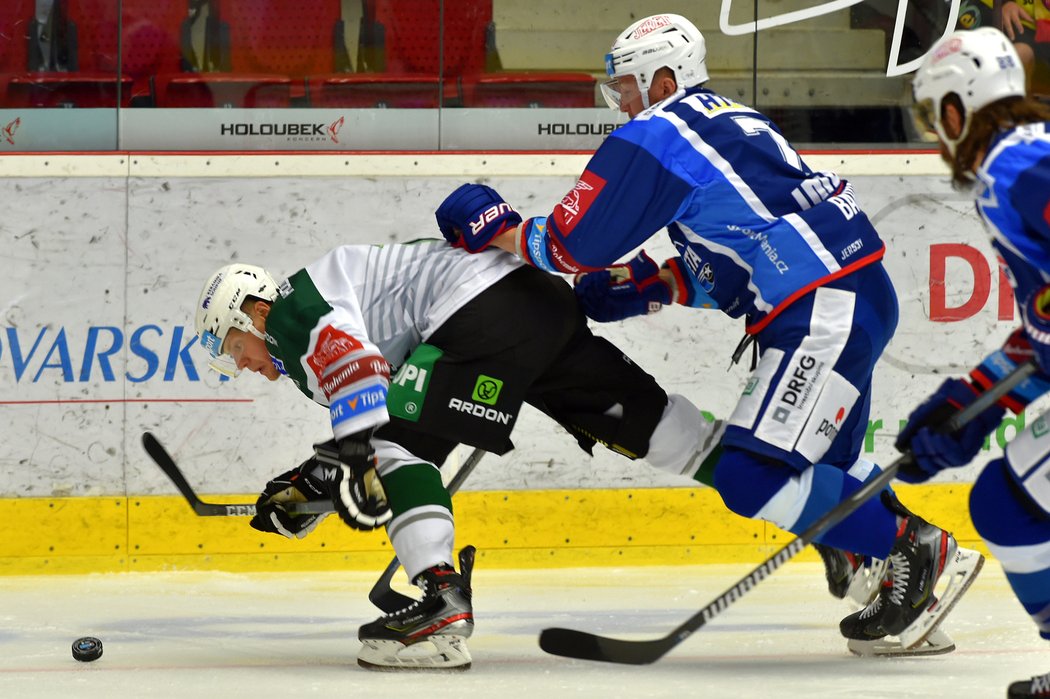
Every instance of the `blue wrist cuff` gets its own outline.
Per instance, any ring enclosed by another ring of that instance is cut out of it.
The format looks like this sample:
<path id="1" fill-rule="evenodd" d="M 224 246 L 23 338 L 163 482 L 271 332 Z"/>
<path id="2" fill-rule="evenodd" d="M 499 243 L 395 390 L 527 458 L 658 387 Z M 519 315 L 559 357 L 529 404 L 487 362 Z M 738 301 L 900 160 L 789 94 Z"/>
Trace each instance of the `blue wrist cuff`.
<path id="1" fill-rule="evenodd" d="M 555 267 L 550 257 L 547 244 L 547 220 L 543 217 L 535 217 L 527 220 L 522 227 L 521 240 L 521 252 L 526 262 L 535 267 L 551 273 L 560 273 L 559 269 Z"/>
<path id="2" fill-rule="evenodd" d="M 999 349 L 987 356 L 971 373 L 972 379 L 983 378 L 980 382 L 989 386 L 1000 381 L 1016 367 L 1017 363 L 1010 358 L 1003 349 Z M 1008 397 L 1019 403 L 1021 407 L 1025 406 L 1050 391 L 1050 383 L 1040 372 L 1026 379 L 1009 392 Z"/>

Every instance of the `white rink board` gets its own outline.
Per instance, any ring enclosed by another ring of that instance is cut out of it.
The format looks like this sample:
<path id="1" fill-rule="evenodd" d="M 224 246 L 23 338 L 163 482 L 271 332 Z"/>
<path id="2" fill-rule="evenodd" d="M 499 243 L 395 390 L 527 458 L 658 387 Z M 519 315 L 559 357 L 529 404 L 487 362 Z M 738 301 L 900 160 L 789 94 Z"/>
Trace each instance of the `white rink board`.
<path id="1" fill-rule="evenodd" d="M 193 335 L 191 314 L 204 279 L 219 266 L 234 261 L 262 264 L 283 278 L 335 244 L 384 243 L 437 235 L 432 211 L 463 180 L 484 181 L 497 189 L 526 216 L 545 213 L 571 188 L 586 157 L 578 155 L 478 155 L 318 156 L 261 154 L 229 156 L 115 154 L 107 156 L 6 156 L 0 160 L 0 193 L 10 205 L 4 221 L 0 294 L 0 400 L 4 416 L 0 455 L 0 497 L 175 493 L 138 445 L 142 430 L 154 430 L 203 493 L 255 493 L 267 478 L 300 462 L 327 433 L 327 411 L 304 398 L 288 381 L 273 385 L 254 375 L 220 383 L 195 349 L 186 350 Z M 1018 321 L 999 318 L 999 282 L 993 255 L 968 198 L 952 189 L 933 156 L 807 156 L 813 167 L 832 167 L 852 179 L 860 201 L 888 243 L 886 263 L 901 298 L 899 331 L 877 371 L 872 418 L 884 420 L 868 458 L 888 464 L 897 423 L 948 373 L 961 373 L 1002 342 Z M 747 374 L 744 366 L 726 368 L 743 326 L 716 313 L 673 308 L 650 317 L 597 327 L 666 387 L 722 417 L 732 409 Z M 567 434 L 527 407 L 513 436 L 517 449 L 503 458 L 487 457 L 465 487 L 476 490 L 669 486 L 681 482 L 609 453 L 586 457 Z M 947 308 L 964 307 L 963 318 L 949 322 L 931 320 L 931 288 L 943 289 Z M 954 245 L 942 278 L 931 278 L 931 246 Z M 656 257 L 670 255 L 671 245 L 659 234 L 647 247 Z M 971 480 L 977 471 L 973 466 L 941 475 L 944 480 Z"/>

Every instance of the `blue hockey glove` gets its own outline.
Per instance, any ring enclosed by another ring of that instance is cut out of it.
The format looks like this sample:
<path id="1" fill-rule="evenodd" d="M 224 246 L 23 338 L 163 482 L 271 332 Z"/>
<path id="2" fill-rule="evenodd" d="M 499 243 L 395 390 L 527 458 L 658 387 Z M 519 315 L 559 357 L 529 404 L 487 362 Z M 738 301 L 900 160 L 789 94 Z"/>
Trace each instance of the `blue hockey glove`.
<path id="1" fill-rule="evenodd" d="M 654 313 L 672 302 L 672 289 L 659 275 L 659 266 L 643 251 L 624 265 L 617 265 L 606 270 L 580 275 L 576 278 L 575 293 L 582 309 L 588 317 L 599 322 L 619 321 L 630 317 Z"/>
<path id="2" fill-rule="evenodd" d="M 945 468 L 963 466 L 972 461 L 984 444 L 985 437 L 999 425 L 1006 411 L 998 405 L 991 406 L 953 434 L 942 431 L 954 414 L 975 400 L 979 392 L 973 385 L 963 379 L 952 378 L 945 381 L 927 400 L 914 410 L 896 442 L 897 449 L 903 452 L 910 450 L 912 458 L 903 463 L 897 477 L 904 482 L 918 483 L 927 480 Z"/>
<path id="3" fill-rule="evenodd" d="M 460 186 L 443 201 L 435 213 L 439 229 L 444 237 L 455 246 L 464 248 L 471 252 L 479 252 L 489 246 L 493 239 L 508 229 L 521 224 L 523 218 L 493 189 L 484 185 L 467 183 Z"/>
<path id="4" fill-rule="evenodd" d="M 1035 361 L 1045 374 L 1050 370 L 1050 285 L 1046 285 L 1031 293 L 1021 306 L 1021 313 L 1024 327 Z"/>

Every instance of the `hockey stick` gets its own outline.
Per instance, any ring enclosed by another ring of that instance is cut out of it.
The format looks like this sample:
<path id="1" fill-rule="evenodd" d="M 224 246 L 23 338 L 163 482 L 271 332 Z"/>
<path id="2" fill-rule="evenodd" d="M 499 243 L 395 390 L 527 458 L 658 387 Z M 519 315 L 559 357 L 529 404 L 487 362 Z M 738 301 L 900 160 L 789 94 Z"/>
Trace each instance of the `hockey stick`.
<path id="1" fill-rule="evenodd" d="M 254 504 L 230 504 L 208 503 L 201 500 L 194 491 L 178 467 L 174 460 L 153 434 L 147 431 L 142 434 L 142 443 L 147 453 L 156 464 L 171 480 L 198 516 L 255 516 L 256 508 Z M 312 501 L 304 503 L 291 503 L 283 505 L 287 512 L 294 515 L 315 514 L 335 511 L 331 501 Z"/>
<path id="2" fill-rule="evenodd" d="M 142 442 L 147 453 L 176 486 L 198 516 L 254 516 L 256 512 L 255 504 L 223 504 L 203 502 L 194 491 L 170 455 L 153 434 L 147 431 L 142 435 Z M 401 565 L 396 555 L 369 592 L 369 600 L 383 611 L 387 613 L 401 609 L 414 602 L 412 598 L 397 592 L 390 587 L 390 582 Z M 450 496 L 456 492 L 485 454 L 483 450 L 475 448 L 450 481 L 447 487 Z M 317 514 L 335 511 L 330 501 L 312 501 L 305 503 L 288 503 L 283 506 L 290 514 Z"/>
<path id="3" fill-rule="evenodd" d="M 668 634 L 658 639 L 633 641 L 610 638 L 576 630 L 561 628 L 547 628 L 540 633 L 539 643 L 541 648 L 551 654 L 573 658 L 637 665 L 653 663 L 710 621 L 801 551 L 815 538 L 847 517 L 869 498 L 887 486 L 910 455 L 904 454 L 889 465 L 877 476 L 830 510 L 799 535 L 718 597 Z M 951 418 L 946 427 L 947 432 L 955 432 L 990 406 L 1037 370 L 1034 363 L 1026 361 Z"/>
<path id="4" fill-rule="evenodd" d="M 391 613 L 405 608 L 418 600 L 391 589 L 390 584 L 394 575 L 400 567 L 400 561 L 395 555 L 389 564 L 368 594 L 368 599 L 385 613 Z M 450 496 L 456 493 L 486 452 L 479 448 L 475 448 L 453 476 L 446 487 Z"/>

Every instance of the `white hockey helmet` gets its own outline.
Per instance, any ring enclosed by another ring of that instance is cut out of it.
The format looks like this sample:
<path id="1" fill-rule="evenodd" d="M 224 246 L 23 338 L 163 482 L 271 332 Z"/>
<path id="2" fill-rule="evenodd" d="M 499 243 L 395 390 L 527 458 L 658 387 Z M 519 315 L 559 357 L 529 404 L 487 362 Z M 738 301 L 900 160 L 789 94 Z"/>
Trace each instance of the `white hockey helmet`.
<path id="1" fill-rule="evenodd" d="M 702 84 L 708 80 L 706 65 L 706 44 L 703 36 L 694 24 L 684 17 L 674 14 L 659 14 L 647 17 L 631 25 L 618 36 L 610 51 L 605 57 L 606 71 L 611 79 L 602 84 L 602 92 L 610 108 L 618 112 L 620 108 L 620 93 L 617 82 L 619 78 L 629 75 L 636 79 L 645 109 L 649 107 L 648 90 L 655 72 L 664 66 L 672 71 L 680 89 Z"/>
<path id="2" fill-rule="evenodd" d="M 1000 31 L 990 26 L 971 30 L 955 31 L 938 42 L 925 57 L 913 80 L 914 113 L 920 127 L 938 134 L 952 155 L 968 131 L 972 114 L 981 108 L 1006 97 L 1025 96 L 1025 74 L 1023 66 L 1010 40 Z M 953 139 L 948 137 L 941 122 L 941 111 L 944 98 L 950 94 L 956 94 L 961 101 L 964 110 L 962 130 L 958 137 Z"/>
<path id="3" fill-rule="evenodd" d="M 210 367 L 224 374 L 237 375 L 236 366 L 231 357 L 222 351 L 223 343 L 229 330 L 233 328 L 262 337 L 261 333 L 256 329 L 250 316 L 240 309 L 247 297 L 255 297 L 271 302 L 276 299 L 278 293 L 277 286 L 270 274 L 260 267 L 246 264 L 232 264 L 223 267 L 213 274 L 205 284 L 198 302 L 195 317 L 195 328 L 201 344 L 211 356 Z"/>

